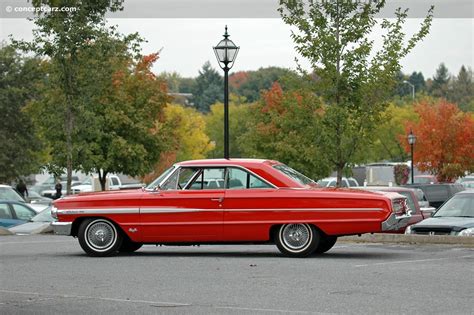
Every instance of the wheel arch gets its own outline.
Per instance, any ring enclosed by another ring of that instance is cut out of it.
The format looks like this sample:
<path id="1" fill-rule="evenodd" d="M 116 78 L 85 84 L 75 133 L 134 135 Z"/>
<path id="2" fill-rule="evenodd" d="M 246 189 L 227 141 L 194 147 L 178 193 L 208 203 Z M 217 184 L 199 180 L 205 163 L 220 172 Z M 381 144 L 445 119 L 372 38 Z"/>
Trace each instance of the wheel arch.
<path id="1" fill-rule="evenodd" d="M 119 224 L 113 220 L 107 217 L 101 216 L 84 216 L 82 217 L 76 218 L 73 222 L 71 230 L 71 236 L 77 237 L 78 236 L 79 228 L 82 222 L 88 219 L 102 219 L 110 221 L 116 228 L 118 232 L 122 234 L 122 236 L 128 236 Z"/>

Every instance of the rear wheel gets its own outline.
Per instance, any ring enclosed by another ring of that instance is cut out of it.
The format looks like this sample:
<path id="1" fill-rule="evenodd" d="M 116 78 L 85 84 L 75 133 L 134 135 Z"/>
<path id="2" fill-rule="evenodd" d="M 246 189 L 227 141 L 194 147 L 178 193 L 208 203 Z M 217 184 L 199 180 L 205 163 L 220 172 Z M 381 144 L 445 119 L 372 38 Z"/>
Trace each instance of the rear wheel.
<path id="1" fill-rule="evenodd" d="M 278 249 L 285 255 L 291 257 L 307 257 L 316 250 L 320 242 L 320 235 L 316 228 L 312 225 L 301 223 L 294 223 L 290 224 L 285 224 L 279 228 L 275 239 Z"/>
<path id="2" fill-rule="evenodd" d="M 119 252 L 130 253 L 134 252 L 140 248 L 141 248 L 143 244 L 141 243 L 134 242 L 128 239 L 124 239 L 119 249 Z"/>
<path id="3" fill-rule="evenodd" d="M 100 257 L 103 256 L 110 256 L 116 254 L 122 243 L 123 237 L 115 225 L 110 220 L 99 218 L 94 219 L 88 219 L 82 222 L 79 228 L 78 237 L 80 245 L 85 252 L 90 256 Z"/>
<path id="4" fill-rule="evenodd" d="M 332 248 L 335 244 L 337 241 L 337 236 L 324 236 L 326 237 L 322 237 L 320 243 L 313 253 L 317 254 L 321 254 L 326 252 Z"/>

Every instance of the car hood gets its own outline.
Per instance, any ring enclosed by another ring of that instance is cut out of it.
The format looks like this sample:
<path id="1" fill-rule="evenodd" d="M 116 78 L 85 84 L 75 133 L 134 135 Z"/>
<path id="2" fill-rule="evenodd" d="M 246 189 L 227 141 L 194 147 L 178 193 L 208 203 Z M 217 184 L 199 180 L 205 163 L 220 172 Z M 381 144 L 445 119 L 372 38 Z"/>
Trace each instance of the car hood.
<path id="1" fill-rule="evenodd" d="M 474 218 L 452 217 L 432 217 L 434 218 L 429 218 L 422 221 L 414 225 L 413 224 L 413 228 L 420 227 L 458 227 L 463 229 L 468 228 L 474 227 Z"/>

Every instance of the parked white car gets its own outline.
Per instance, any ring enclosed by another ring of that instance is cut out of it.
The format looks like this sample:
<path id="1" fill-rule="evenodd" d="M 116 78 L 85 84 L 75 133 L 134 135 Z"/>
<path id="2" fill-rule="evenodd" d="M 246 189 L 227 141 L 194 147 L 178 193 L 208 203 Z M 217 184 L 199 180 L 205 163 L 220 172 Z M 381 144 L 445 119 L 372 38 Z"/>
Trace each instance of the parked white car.
<path id="1" fill-rule="evenodd" d="M 100 183 L 97 176 L 90 176 L 80 185 L 74 186 L 72 192 L 73 190 L 73 194 L 76 194 L 84 192 L 100 191 L 101 190 Z M 106 190 L 118 190 L 121 188 L 122 184 L 120 178 L 116 175 L 108 175 L 107 178 Z"/>
<path id="2" fill-rule="evenodd" d="M 327 177 L 317 181 L 317 184 L 323 187 L 334 187 L 336 186 L 337 178 L 335 177 Z M 355 179 L 351 177 L 347 178 L 346 177 L 342 177 L 342 182 L 341 186 L 344 187 L 359 187 L 358 183 Z"/>

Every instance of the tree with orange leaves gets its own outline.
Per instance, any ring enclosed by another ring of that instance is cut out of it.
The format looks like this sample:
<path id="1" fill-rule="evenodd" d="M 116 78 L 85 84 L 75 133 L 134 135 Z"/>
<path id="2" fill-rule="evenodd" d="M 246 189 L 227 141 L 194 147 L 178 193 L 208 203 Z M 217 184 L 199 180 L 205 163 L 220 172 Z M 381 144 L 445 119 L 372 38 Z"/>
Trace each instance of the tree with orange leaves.
<path id="1" fill-rule="evenodd" d="M 415 105 L 415 110 L 419 117 L 418 122 L 410 122 L 406 124 L 405 129 L 406 133 L 405 135 L 399 135 L 399 141 L 408 153 L 410 149 L 405 136 L 412 129 L 417 138 L 414 149 L 414 157 L 415 165 L 419 170 L 429 172 L 437 176 L 439 181 L 450 182 L 467 172 L 474 172 L 474 120 L 472 114 L 461 112 L 457 105 L 450 103 L 444 99 L 434 100 L 424 99 Z"/>

